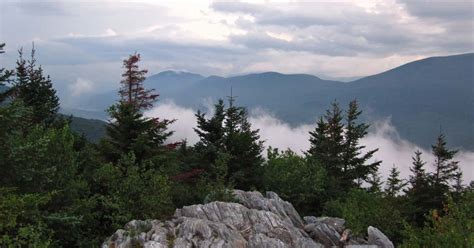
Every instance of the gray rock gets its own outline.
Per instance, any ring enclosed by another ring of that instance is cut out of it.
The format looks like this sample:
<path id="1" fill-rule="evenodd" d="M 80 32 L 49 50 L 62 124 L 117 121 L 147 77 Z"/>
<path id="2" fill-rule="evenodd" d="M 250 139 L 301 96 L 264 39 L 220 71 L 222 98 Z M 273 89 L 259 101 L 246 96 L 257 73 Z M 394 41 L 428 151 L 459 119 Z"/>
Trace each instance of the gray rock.
<path id="1" fill-rule="evenodd" d="M 392 248 L 394 247 L 393 243 L 389 240 L 387 236 L 384 234 L 378 229 L 374 227 L 370 226 L 368 228 L 368 244 L 371 245 L 377 245 L 378 247 L 385 248 Z"/>
<path id="2" fill-rule="evenodd" d="M 220 248 L 255 248 L 259 247 L 278 248 L 317 248 L 344 245 L 353 245 L 350 247 L 371 247 L 375 245 L 391 243 L 381 232 L 369 226 L 369 239 L 372 243 L 348 238 L 350 232 L 346 231 L 341 242 L 341 235 L 344 230 L 344 220 L 337 218 L 308 216 L 304 218 L 306 225 L 292 205 L 288 202 L 283 200 L 274 192 L 267 192 L 265 196 L 258 192 L 249 192 L 234 190 L 234 195 L 238 203 L 224 202 L 214 202 L 183 207 L 176 210 L 172 218 L 166 221 L 154 220 L 133 220 L 126 224 L 123 229 L 118 230 L 103 243 L 102 248 L 130 248 L 135 247 L 158 248 L 172 247 L 177 248 L 205 247 Z"/>

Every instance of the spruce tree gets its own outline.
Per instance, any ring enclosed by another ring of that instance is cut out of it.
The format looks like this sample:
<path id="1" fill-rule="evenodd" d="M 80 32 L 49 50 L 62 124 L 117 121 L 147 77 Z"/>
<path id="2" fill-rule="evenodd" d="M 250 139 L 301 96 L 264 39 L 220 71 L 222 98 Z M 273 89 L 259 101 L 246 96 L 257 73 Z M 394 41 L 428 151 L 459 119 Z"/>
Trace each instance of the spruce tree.
<path id="1" fill-rule="evenodd" d="M 437 143 L 432 146 L 432 151 L 435 158 L 435 162 L 434 164 L 435 170 L 433 174 L 433 182 L 435 187 L 439 187 L 448 188 L 450 184 L 450 182 L 456 178 L 456 173 L 460 170 L 458 165 L 459 161 L 452 160 L 458 151 L 456 150 L 450 150 L 446 147 L 446 143 L 444 135 L 440 134 L 437 139 Z"/>
<path id="2" fill-rule="evenodd" d="M 428 176 L 424 168 L 426 164 L 421 158 L 422 152 L 417 150 L 412 158 L 412 167 L 410 167 L 411 174 L 409 180 L 409 188 L 405 191 L 408 198 L 408 219 L 415 224 L 420 227 L 423 225 L 425 217 L 423 216 L 428 212 L 431 207 L 430 204 L 431 200 L 430 184 L 429 186 Z"/>
<path id="3" fill-rule="evenodd" d="M 320 118 L 314 131 L 310 132 L 310 140 L 311 146 L 307 153 L 311 157 L 320 163 L 326 170 L 330 176 L 338 179 L 342 179 L 343 173 L 343 162 L 342 158 L 344 146 L 343 142 L 344 137 L 343 136 L 344 126 L 342 123 L 342 112 L 337 102 L 332 102 L 332 108 L 327 110 L 324 119 Z"/>
<path id="4" fill-rule="evenodd" d="M 145 78 L 146 70 L 140 70 L 138 64 L 140 60 L 140 55 L 135 53 L 123 61 L 123 66 L 126 70 L 122 75 L 121 87 L 119 91 L 121 98 L 119 102 L 108 109 L 109 114 L 112 119 L 107 126 L 107 138 L 103 145 L 104 152 L 108 160 L 115 162 L 123 155 L 133 152 L 137 162 L 140 165 L 143 159 L 152 157 L 164 149 L 163 145 L 166 140 L 172 133 L 166 129 L 172 121 L 166 119 L 162 120 L 158 118 L 147 118 L 143 116 L 143 112 L 152 107 L 153 103 L 157 101 L 158 95 L 153 93 L 153 90 L 146 90 L 143 85 Z"/>
<path id="5" fill-rule="evenodd" d="M 263 150 L 263 141 L 260 141 L 259 130 L 252 130 L 250 122 L 248 120 L 247 112 L 245 108 L 236 106 L 234 104 L 234 99 L 231 95 L 229 99 L 229 106 L 226 110 L 226 118 L 224 122 L 224 129 L 226 134 L 224 140 L 225 151 L 231 156 L 228 161 L 229 177 L 229 181 L 234 183 L 237 188 L 247 190 L 260 187 L 260 181 L 259 179 L 261 167 L 263 160 L 261 154 Z"/>
<path id="6" fill-rule="evenodd" d="M 0 103 L 1 103 L 7 98 L 11 91 L 11 89 L 1 87 L 3 86 L 10 81 L 10 77 L 13 75 L 13 71 L 9 70 L 8 70 L 5 68 L 0 68 Z M 0 43 L 0 54 L 2 54 L 5 52 L 4 49 L 5 43 Z"/>
<path id="7" fill-rule="evenodd" d="M 371 173 L 367 180 L 367 181 L 369 184 L 368 192 L 373 193 L 378 193 L 382 192 L 382 180 L 380 174 L 377 172 L 379 171 L 375 171 Z"/>
<path id="8" fill-rule="evenodd" d="M 54 120 L 59 109 L 59 99 L 56 95 L 56 90 L 53 88 L 51 80 L 49 76 L 44 76 L 42 67 L 36 65 L 35 50 L 34 45 L 31 52 L 31 59 L 27 62 L 23 57 L 22 49 L 19 50 L 19 58 L 17 62 L 16 73 L 16 77 L 13 88 L 14 96 L 21 99 L 25 104 L 27 106 L 32 108 L 33 112 L 33 123 L 51 124 Z"/>
<path id="9" fill-rule="evenodd" d="M 207 163 L 211 167 L 206 170 L 211 174 L 212 178 L 216 176 L 214 172 L 217 159 L 220 154 L 228 154 L 227 165 L 228 171 L 226 180 L 228 185 L 232 184 L 239 189 L 247 190 L 260 187 L 260 172 L 263 161 L 261 154 L 263 150 L 263 142 L 259 140 L 259 130 L 252 130 L 250 122 L 248 120 L 247 112 L 245 108 L 234 105 L 234 98 L 230 96 L 229 103 L 229 107 L 226 109 L 221 99 L 215 106 L 214 116 L 207 120 L 204 114 L 200 112 L 196 114 L 198 125 L 195 130 L 201 140 L 196 144 L 196 149 L 201 155 L 203 164 Z"/>
<path id="10" fill-rule="evenodd" d="M 362 181 L 367 181 L 368 176 L 376 172 L 381 161 L 368 162 L 378 150 L 378 149 L 371 150 L 365 153 L 361 152 L 366 147 L 359 144 L 361 139 L 367 135 L 369 126 L 368 124 L 362 123 L 357 123 L 357 120 L 362 113 L 359 109 L 357 101 L 355 100 L 350 102 L 348 111 L 347 112 L 344 139 L 343 164 L 344 164 L 343 170 L 346 177 L 345 182 L 352 182 L 356 181 L 359 186 L 361 185 Z"/>
<path id="11" fill-rule="evenodd" d="M 431 185 L 432 203 L 431 203 L 434 208 L 441 209 L 442 205 L 446 200 L 447 194 L 449 193 L 451 184 L 456 178 L 457 174 L 460 170 L 459 168 L 458 161 L 453 161 L 454 157 L 458 151 L 448 149 L 447 146 L 444 135 L 440 134 L 435 145 L 432 145 L 432 152 L 435 157 L 434 165 L 434 172 L 430 176 Z"/>
<path id="12" fill-rule="evenodd" d="M 329 159 L 328 149 L 327 142 L 328 144 L 327 131 L 328 126 L 322 116 L 318 121 L 314 130 L 310 132 L 310 142 L 311 146 L 307 152 L 307 156 L 323 163 Z"/>
<path id="13" fill-rule="evenodd" d="M 393 166 L 390 171 L 390 173 L 387 179 L 385 190 L 386 195 L 391 198 L 392 198 L 396 197 L 407 184 L 407 182 L 399 177 L 400 175 L 400 171 L 393 164 Z"/>
<path id="14" fill-rule="evenodd" d="M 210 165 L 215 164 L 217 158 L 220 152 L 224 152 L 224 136 L 225 134 L 223 125 L 225 117 L 225 106 L 223 100 L 220 99 L 217 104 L 214 105 L 214 113 L 212 117 L 207 120 L 204 112 L 198 111 L 195 115 L 197 119 L 197 128 L 194 128 L 194 130 L 199 137 L 200 140 L 196 143 L 195 148 L 197 153 L 200 157 L 203 167 L 207 171 L 212 174 L 211 169 L 212 168 L 208 168 Z"/>
<path id="15" fill-rule="evenodd" d="M 363 153 L 364 146 L 360 145 L 360 141 L 367 133 L 368 125 L 364 123 L 357 123 L 358 118 L 362 112 L 358 109 L 358 105 L 356 101 L 352 101 L 349 105 L 346 118 L 346 124 L 343 123 L 343 112 L 339 107 L 338 102 L 333 102 L 331 109 L 327 110 L 324 118 L 320 118 L 314 131 L 310 132 L 310 148 L 307 152 L 307 158 L 317 160 L 328 173 L 331 183 L 330 188 L 336 191 L 331 194 L 337 194 L 345 192 L 352 187 L 356 186 L 360 187 L 363 181 L 369 180 L 369 176 L 377 170 L 381 161 L 368 162 L 373 156 L 377 149 Z"/>

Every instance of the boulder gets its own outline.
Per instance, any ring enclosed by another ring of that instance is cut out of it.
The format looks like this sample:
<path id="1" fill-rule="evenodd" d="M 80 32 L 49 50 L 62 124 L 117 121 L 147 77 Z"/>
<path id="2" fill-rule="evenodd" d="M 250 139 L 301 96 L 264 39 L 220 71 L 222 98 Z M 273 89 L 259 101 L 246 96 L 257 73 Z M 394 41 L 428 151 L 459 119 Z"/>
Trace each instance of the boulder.
<path id="1" fill-rule="evenodd" d="M 255 247 L 282 248 L 300 247 L 304 248 L 339 247 L 372 247 L 385 245 L 380 247 L 394 247 L 386 245 L 391 242 L 378 229 L 369 227 L 369 243 L 363 240 L 351 239 L 350 231 L 344 228 L 345 220 L 338 218 L 308 216 L 302 219 L 291 203 L 283 200 L 274 192 L 268 192 L 264 195 L 257 191 L 249 192 L 234 190 L 235 202 L 217 202 L 187 206 L 176 210 L 172 218 L 166 221 L 154 220 L 133 220 L 126 224 L 123 229 L 118 230 L 103 243 L 102 248 L 130 248 L 135 247 L 158 248 L 172 247 L 176 248 L 199 247 L 226 248 L 251 248 Z"/>
<path id="2" fill-rule="evenodd" d="M 394 247 L 393 243 L 389 240 L 387 236 L 383 234 L 380 230 L 374 227 L 370 226 L 368 228 L 368 244 L 373 245 L 375 245 L 381 248 L 392 248 Z"/>

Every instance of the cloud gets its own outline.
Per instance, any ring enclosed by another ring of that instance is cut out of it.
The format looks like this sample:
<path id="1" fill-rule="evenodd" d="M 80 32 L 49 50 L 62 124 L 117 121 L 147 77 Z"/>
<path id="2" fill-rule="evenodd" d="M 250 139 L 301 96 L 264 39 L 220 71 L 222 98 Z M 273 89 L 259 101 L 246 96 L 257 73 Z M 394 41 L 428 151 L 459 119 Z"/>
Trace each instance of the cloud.
<path id="1" fill-rule="evenodd" d="M 431 152 L 416 145 L 408 141 L 401 139 L 396 130 L 391 124 L 389 119 L 372 122 L 372 128 L 368 135 L 362 139 L 361 144 L 366 146 L 366 150 L 379 149 L 379 151 L 375 153 L 374 160 L 383 160 L 379 171 L 385 179 L 388 175 L 390 170 L 394 164 L 401 172 L 401 177 L 408 178 L 410 174 L 410 168 L 412 164 L 412 157 L 417 149 L 423 152 L 422 159 L 427 162 L 426 167 L 427 171 L 433 171 L 433 166 L 434 158 Z M 259 129 L 260 138 L 266 142 L 263 145 L 281 149 L 290 149 L 302 155 L 310 146 L 308 133 L 314 129 L 314 124 L 306 124 L 293 127 L 261 109 L 255 109 L 251 111 L 250 120 L 253 129 Z M 196 126 L 195 111 L 191 109 L 181 107 L 171 102 L 164 102 L 159 104 L 145 115 L 170 119 L 177 119 L 175 123 L 171 125 L 170 129 L 176 131 L 170 141 L 180 141 L 187 138 L 189 144 L 191 145 L 198 141 L 198 137 L 192 129 Z M 472 166 L 474 163 L 474 152 L 470 151 L 460 151 L 454 159 L 460 161 L 460 166 L 463 172 L 464 182 L 467 183 L 474 179 L 474 172 Z"/>
<path id="2" fill-rule="evenodd" d="M 406 0 L 398 0 L 398 2 L 403 3 L 407 10 L 412 14 L 419 17 L 426 18 L 433 18 L 447 20 L 457 19 L 472 18 L 474 13 L 474 2 L 470 0 L 463 0 L 441 1 L 435 3 L 431 1 L 426 1 L 418 0 L 420 1 Z"/>
<path id="3" fill-rule="evenodd" d="M 92 81 L 85 79 L 81 78 L 77 78 L 75 82 L 69 86 L 69 89 L 71 93 L 71 95 L 75 97 L 83 95 L 84 93 L 88 93 L 93 91 L 94 89 L 94 84 Z"/>
<path id="4" fill-rule="evenodd" d="M 132 2 L 112 1 L 45 1 L 1 2 L 1 22 L 9 24 L 1 27 L 1 36 L 12 51 L 20 47 L 29 45 L 33 39 L 37 39 L 38 58 L 54 79 L 60 95 L 64 98 L 70 97 L 69 86 L 77 77 L 88 78 L 104 89 L 112 89 L 118 87 L 116 78 L 121 74 L 121 59 L 135 51 L 142 53 L 143 64 L 151 73 L 170 68 L 178 68 L 206 75 L 232 75 L 252 72 L 277 71 L 284 73 L 306 73 L 324 77 L 341 77 L 364 76 L 381 72 L 392 67 L 425 57 L 474 51 L 474 37 L 472 33 L 472 21 L 473 9 L 470 1 L 438 2 L 397 0 L 375 1 L 320 1 L 262 2 L 258 3 L 198 1 L 182 4 L 141 0 Z M 2 59 L 8 67 L 13 67 L 16 59 L 9 51 Z M 103 73 L 108 73 L 110 80 L 103 79 Z M 116 67 L 110 70 L 113 63 Z"/>

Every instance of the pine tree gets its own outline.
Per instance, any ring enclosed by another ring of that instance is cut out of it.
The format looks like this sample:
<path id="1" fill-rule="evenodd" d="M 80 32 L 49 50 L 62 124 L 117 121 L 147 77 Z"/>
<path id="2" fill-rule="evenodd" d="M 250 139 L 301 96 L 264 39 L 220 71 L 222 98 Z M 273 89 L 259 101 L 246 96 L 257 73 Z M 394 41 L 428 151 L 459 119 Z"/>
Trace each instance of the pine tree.
<path id="1" fill-rule="evenodd" d="M 443 204 L 446 201 L 448 192 L 449 194 L 451 182 L 455 180 L 459 171 L 460 171 L 458 161 L 452 160 L 458 151 L 456 150 L 449 150 L 446 145 L 447 145 L 444 135 L 440 134 L 435 145 L 432 145 L 432 152 L 435 157 L 434 165 L 434 172 L 430 174 L 431 188 L 431 196 L 432 194 L 431 203 L 433 208 L 440 209 L 442 208 Z"/>
<path id="2" fill-rule="evenodd" d="M 392 198 L 396 197 L 407 184 L 408 183 L 404 180 L 399 178 L 400 174 L 400 171 L 393 164 L 393 167 L 391 168 L 389 176 L 388 176 L 386 185 L 385 192 L 388 197 Z"/>
<path id="3" fill-rule="evenodd" d="M 152 94 L 152 90 L 146 90 L 143 85 L 145 77 L 146 70 L 140 70 L 138 66 L 140 59 L 140 54 L 129 55 L 129 58 L 124 60 L 123 65 L 125 71 L 122 75 L 121 88 L 119 92 L 121 96 L 120 102 L 112 106 L 108 110 L 109 114 L 112 119 L 107 126 L 107 138 L 102 147 L 108 160 L 115 162 L 119 160 L 122 155 L 133 152 L 139 165 L 143 159 L 151 157 L 164 149 L 163 145 L 167 138 L 173 134 L 166 129 L 172 121 L 166 119 L 162 120 L 158 118 L 147 118 L 143 116 L 143 111 L 149 109 L 157 99 L 158 94 Z"/>
<path id="4" fill-rule="evenodd" d="M 224 128 L 226 135 L 224 140 L 225 150 L 231 156 L 228 162 L 229 176 L 229 181 L 234 183 L 237 188 L 245 190 L 249 190 L 253 188 L 259 188 L 260 184 L 259 176 L 263 159 L 261 155 L 263 148 L 263 141 L 259 141 L 260 137 L 258 133 L 258 129 L 252 131 L 250 122 L 248 120 L 246 108 L 238 107 L 233 104 L 234 100 L 231 96 L 229 102 L 229 106 L 226 111 L 226 118 L 224 122 Z"/>
<path id="5" fill-rule="evenodd" d="M 435 164 L 434 162 L 435 171 L 433 175 L 433 182 L 435 187 L 442 187 L 446 188 L 449 187 L 451 181 L 456 178 L 456 173 L 460 170 L 458 165 L 459 161 L 453 161 L 454 157 L 458 151 L 456 150 L 450 150 L 446 147 L 446 143 L 444 135 L 440 134 L 437 139 L 437 143 L 432 146 L 432 151 L 435 158 Z"/>
<path id="6" fill-rule="evenodd" d="M 347 113 L 344 140 L 343 164 L 344 164 L 343 170 L 346 177 L 345 182 L 357 182 L 360 187 L 362 181 L 366 181 L 368 176 L 376 172 L 381 161 L 368 162 L 378 150 L 378 149 L 371 150 L 363 154 L 362 151 L 366 147 L 359 144 L 360 140 L 367 135 L 369 126 L 364 123 L 355 123 L 362 112 L 359 110 L 357 101 L 356 100 L 350 102 Z"/>
<path id="7" fill-rule="evenodd" d="M 13 75 L 13 71 L 9 70 L 8 70 L 5 68 L 0 68 L 0 103 L 4 101 L 7 98 L 11 91 L 11 89 L 1 88 L 6 85 L 4 84 L 10 81 L 10 77 Z M 4 50 L 5 43 L 0 43 L 0 54 L 3 54 L 4 52 L 3 48 Z"/>
<path id="8" fill-rule="evenodd" d="M 143 85 L 143 81 L 147 78 L 145 76 L 148 71 L 144 69 L 142 70 L 139 69 L 138 63 L 141 59 L 140 54 L 135 53 L 135 54 L 129 56 L 129 58 L 123 61 L 123 67 L 125 68 L 125 72 L 122 75 L 121 88 L 119 92 L 122 102 L 126 102 L 135 106 L 139 110 L 146 110 L 152 107 L 154 102 L 156 102 L 159 95 L 157 94 L 153 94 L 154 89 L 146 90 Z"/>
<path id="9" fill-rule="evenodd" d="M 382 192 L 382 180 L 380 174 L 377 172 L 379 171 L 375 171 L 371 173 L 367 180 L 367 181 L 369 184 L 368 192 L 373 193 L 378 193 Z"/>
<path id="10" fill-rule="evenodd" d="M 339 179 L 343 179 L 343 162 L 342 158 L 344 147 L 343 143 L 344 139 L 343 134 L 344 130 L 344 126 L 342 123 L 342 112 L 337 102 L 333 102 L 331 109 L 327 110 L 325 116 L 318 121 L 316 129 L 312 132 L 310 132 L 310 141 L 311 145 L 308 151 L 308 155 L 320 163 L 327 171 L 330 176 Z"/>
<path id="11" fill-rule="evenodd" d="M 210 174 L 212 174 L 212 168 L 208 167 L 216 163 L 216 161 L 220 153 L 224 151 L 224 136 L 225 134 L 223 125 L 225 117 L 225 106 L 223 100 L 220 99 L 217 104 L 214 105 L 214 115 L 207 120 L 205 114 L 200 111 L 196 112 L 197 124 L 197 128 L 194 128 L 194 130 L 200 139 L 195 146 L 196 151 L 199 156 L 202 163 L 202 167 Z M 211 178 L 213 178 L 218 175 L 211 175 Z"/>
<path id="12" fill-rule="evenodd" d="M 412 158 L 412 167 L 410 167 L 411 174 L 409 180 L 409 188 L 405 191 L 408 199 L 407 210 L 408 219 L 415 224 L 420 227 L 423 225 L 425 219 L 424 215 L 428 213 L 431 207 L 431 198 L 432 198 L 427 174 L 424 168 L 426 164 L 421 158 L 422 152 L 417 150 Z"/>
<path id="13" fill-rule="evenodd" d="M 27 106 L 32 108 L 33 112 L 33 123 L 51 124 L 54 120 L 59 109 L 59 99 L 56 95 L 56 92 L 52 85 L 50 77 L 43 75 L 43 70 L 41 66 L 36 66 L 35 50 L 34 45 L 31 52 L 31 58 L 27 63 L 23 58 L 23 53 L 21 48 L 19 51 L 19 58 L 17 62 L 16 73 L 16 79 L 13 86 L 14 96 L 21 99 L 25 104 Z"/>
<path id="14" fill-rule="evenodd" d="M 328 149 L 328 145 L 327 147 L 328 140 L 326 136 L 327 132 L 328 125 L 327 124 L 321 116 L 316 125 L 316 126 L 315 130 L 311 131 L 310 132 L 310 142 L 311 146 L 307 152 L 307 156 L 322 162 L 328 160 L 329 158 Z"/>
<path id="15" fill-rule="evenodd" d="M 367 181 L 369 176 L 377 170 L 382 161 L 368 162 L 373 156 L 377 149 L 363 153 L 362 150 L 366 147 L 359 144 L 361 139 L 367 134 L 368 125 L 364 123 L 357 123 L 356 121 L 362 112 L 358 110 L 358 106 L 356 101 L 352 101 L 349 105 L 346 118 L 346 125 L 343 124 L 343 114 L 337 102 L 332 102 L 332 108 L 326 111 L 324 118 L 320 118 L 314 131 L 310 132 L 310 148 L 307 152 L 307 157 L 318 161 L 326 170 L 331 178 L 332 183 L 331 188 L 337 190 L 332 194 L 338 194 L 337 191 L 341 192 L 345 192 L 352 187 L 356 186 L 360 187 L 362 181 Z"/>
<path id="16" fill-rule="evenodd" d="M 216 177 L 213 172 L 217 170 L 214 167 L 219 154 L 228 154 L 227 164 L 228 170 L 226 181 L 228 185 L 233 183 L 237 188 L 246 190 L 260 187 L 259 173 L 263 160 L 261 154 L 263 150 L 263 142 L 259 140 L 258 130 L 252 130 L 250 122 L 248 120 L 246 109 L 242 107 L 238 107 L 234 105 L 234 97 L 229 98 L 229 107 L 225 108 L 223 101 L 221 99 L 215 106 L 215 110 L 213 118 L 206 119 L 204 114 L 200 112 L 196 114 L 198 125 L 195 130 L 201 140 L 194 146 L 201 155 L 202 164 L 206 164 L 211 167 L 206 169 L 211 175 L 211 179 Z"/>

